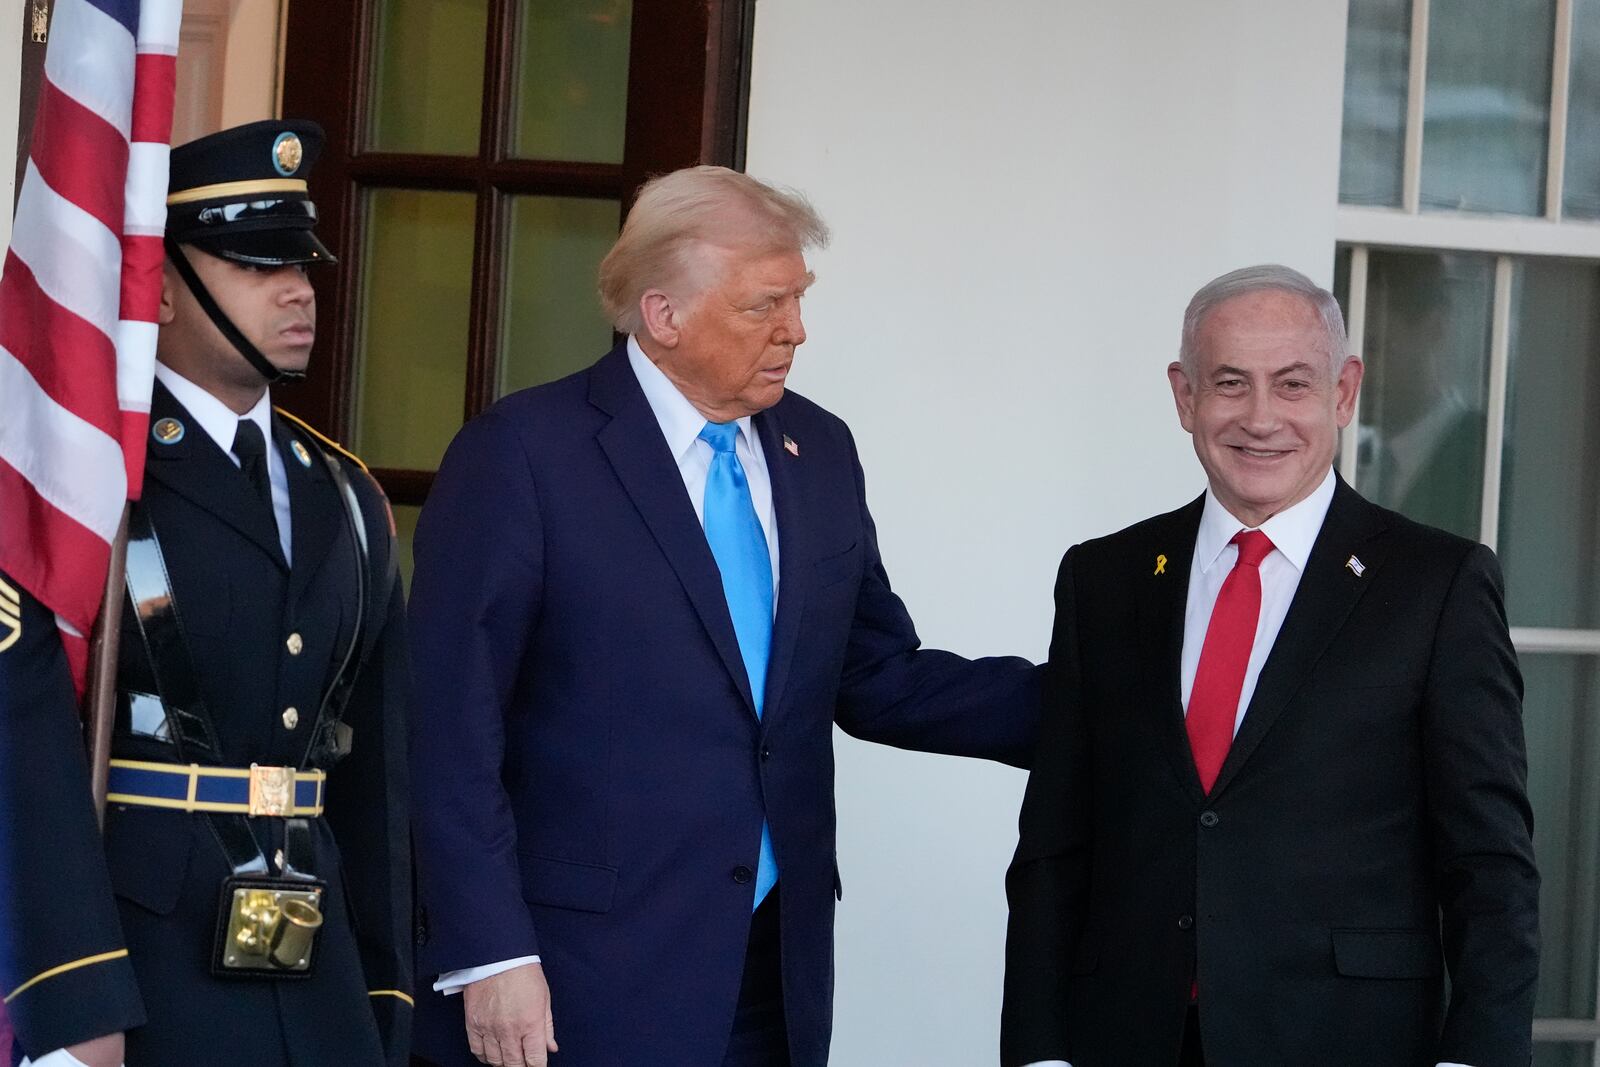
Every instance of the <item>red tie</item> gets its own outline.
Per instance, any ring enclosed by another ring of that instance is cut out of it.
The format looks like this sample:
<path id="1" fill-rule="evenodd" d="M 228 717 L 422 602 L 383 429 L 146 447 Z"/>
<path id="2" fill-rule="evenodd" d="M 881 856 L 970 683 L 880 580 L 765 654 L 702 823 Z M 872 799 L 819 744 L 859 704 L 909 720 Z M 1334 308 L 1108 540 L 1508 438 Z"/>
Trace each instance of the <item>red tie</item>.
<path id="1" fill-rule="evenodd" d="M 1260 531 L 1241 531 L 1230 542 L 1238 546 L 1238 559 L 1222 586 L 1212 612 L 1196 672 L 1186 717 L 1186 727 L 1200 782 L 1208 795 L 1216 780 L 1232 742 L 1239 703 L 1259 618 L 1261 601 L 1260 562 L 1275 548 L 1268 537 Z"/>

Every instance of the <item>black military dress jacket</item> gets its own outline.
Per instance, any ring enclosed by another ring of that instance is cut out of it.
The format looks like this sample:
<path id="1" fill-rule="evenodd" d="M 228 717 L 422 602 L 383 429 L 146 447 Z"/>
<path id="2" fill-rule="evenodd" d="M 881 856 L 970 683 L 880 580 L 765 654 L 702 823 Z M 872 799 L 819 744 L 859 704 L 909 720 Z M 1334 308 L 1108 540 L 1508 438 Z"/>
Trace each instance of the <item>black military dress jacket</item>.
<path id="1" fill-rule="evenodd" d="M 108 951 L 112 958 L 36 982 L 8 1004 L 23 1051 L 34 1056 L 90 1036 L 128 1026 L 128 1067 L 405 1064 L 410 1031 L 412 933 L 404 714 L 408 675 L 392 523 L 380 490 L 355 462 L 337 455 L 358 500 L 369 548 L 365 603 L 358 594 L 361 561 L 341 498 L 316 437 L 279 415 L 273 416 L 273 440 L 287 471 L 292 519 L 291 567 L 285 561 L 272 517 L 242 472 L 159 382 L 150 419 L 177 419 L 187 431 L 172 443 L 150 442 L 142 504 L 159 539 L 203 702 L 214 727 L 212 751 L 186 747 L 184 761 L 244 768 L 252 764 L 326 768 L 325 815 L 310 821 L 311 852 L 292 861 L 327 882 L 316 967 L 308 979 L 218 978 L 211 969 L 222 885 L 232 871 L 209 815 L 111 803 L 107 811 L 103 846 L 114 910 L 94 858 L 102 846 L 79 805 L 56 789 L 65 816 L 43 809 L 0 854 L 38 868 L 27 877 L 7 879 L 9 940 L 0 959 L 6 985 Z M 7 755 L 37 751 L 38 777 L 62 768 L 69 783 L 83 773 L 77 732 L 53 722 L 33 741 L 8 723 Z M 319 709 L 354 639 L 357 616 L 366 618 L 355 654 L 361 663 L 344 715 L 349 754 L 333 754 L 333 724 L 319 721 Z M 113 758 L 165 762 L 178 758 L 173 745 L 124 710 L 118 720 Z M 130 602 L 124 615 L 119 688 L 153 693 L 148 662 Z M 265 817 L 246 822 L 270 866 L 283 844 L 284 820 Z"/>

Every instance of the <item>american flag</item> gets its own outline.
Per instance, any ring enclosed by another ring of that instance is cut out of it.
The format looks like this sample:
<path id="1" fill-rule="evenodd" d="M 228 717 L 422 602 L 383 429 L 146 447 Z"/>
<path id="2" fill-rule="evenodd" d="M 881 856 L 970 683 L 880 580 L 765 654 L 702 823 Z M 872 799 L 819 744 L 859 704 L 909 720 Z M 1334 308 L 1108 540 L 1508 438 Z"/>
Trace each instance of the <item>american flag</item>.
<path id="1" fill-rule="evenodd" d="M 165 203 L 181 0 L 56 0 L 29 155 L 0 282 L 0 567 L 55 613 L 79 693 L 85 687 L 90 633 L 102 599 L 111 550 L 125 502 L 140 493 L 154 369 L 166 210 Z"/>

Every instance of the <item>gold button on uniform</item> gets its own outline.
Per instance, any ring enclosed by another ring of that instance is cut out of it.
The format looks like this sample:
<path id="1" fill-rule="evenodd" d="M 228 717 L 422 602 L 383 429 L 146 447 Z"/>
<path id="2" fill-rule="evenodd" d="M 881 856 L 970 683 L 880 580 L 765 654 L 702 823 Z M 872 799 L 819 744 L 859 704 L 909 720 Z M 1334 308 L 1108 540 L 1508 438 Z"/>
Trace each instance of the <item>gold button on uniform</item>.
<path id="1" fill-rule="evenodd" d="M 303 639 L 299 633 L 295 632 L 290 634 L 286 641 L 287 650 L 292 655 L 298 656 L 302 652 L 304 645 Z"/>
<path id="2" fill-rule="evenodd" d="M 292 730 L 296 728 L 299 720 L 299 715 L 298 710 L 292 706 L 285 709 L 282 715 L 282 721 L 286 729 Z"/>

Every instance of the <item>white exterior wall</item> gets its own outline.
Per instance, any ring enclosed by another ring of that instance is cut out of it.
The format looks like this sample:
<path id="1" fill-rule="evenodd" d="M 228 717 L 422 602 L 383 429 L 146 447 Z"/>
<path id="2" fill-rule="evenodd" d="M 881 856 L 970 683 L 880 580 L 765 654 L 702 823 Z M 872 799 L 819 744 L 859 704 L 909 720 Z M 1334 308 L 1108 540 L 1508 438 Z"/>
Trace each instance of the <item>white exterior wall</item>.
<path id="1" fill-rule="evenodd" d="M 24 31 L 23 16 L 25 0 L 0 0 L 0 63 L 0 192 L 3 196 L 3 208 L 0 212 L 0 261 L 3 261 L 3 249 L 8 245 L 12 223 L 12 206 L 15 196 L 15 159 L 20 87 L 20 58 Z"/>
<path id="2" fill-rule="evenodd" d="M 1250 262 L 1280 261 L 1332 281 L 1346 5 L 1328 0 L 1119 0 L 1006 0 L 992 5 L 944 0 L 762 0 L 757 12 L 748 171 L 807 192 L 835 230 L 832 248 L 812 258 L 820 280 L 807 301 L 808 336 L 792 384 L 849 421 L 859 441 L 885 561 L 927 644 L 973 654 L 1046 655 L 1055 568 L 1068 545 L 1187 502 L 1204 481 L 1164 381 L 1188 296 L 1209 277 Z M 839 858 L 845 893 L 838 915 L 835 1067 L 996 1063 L 1005 914 L 1003 882 L 1024 775 L 992 764 L 907 753 L 859 742 L 838 733 Z"/>

